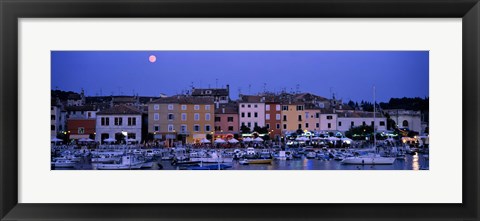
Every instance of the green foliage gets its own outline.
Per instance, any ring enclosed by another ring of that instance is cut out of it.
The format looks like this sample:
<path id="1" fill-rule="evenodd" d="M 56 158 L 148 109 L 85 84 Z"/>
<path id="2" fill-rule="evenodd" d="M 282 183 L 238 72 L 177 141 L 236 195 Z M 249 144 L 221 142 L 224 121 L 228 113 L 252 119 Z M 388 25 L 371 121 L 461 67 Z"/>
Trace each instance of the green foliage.
<path id="1" fill-rule="evenodd" d="M 365 139 L 365 137 L 370 136 L 373 134 L 373 127 L 369 126 L 363 126 L 363 125 L 361 126 L 353 127 L 349 129 L 349 130 L 345 132 L 345 136 L 346 136 L 349 138 L 356 140 Z"/>
<path id="2" fill-rule="evenodd" d="M 248 127 L 244 125 L 242 125 L 240 129 L 241 133 L 245 134 L 246 133 L 250 133 L 251 132 L 249 127 Z"/>
<path id="3" fill-rule="evenodd" d="M 213 138 L 212 134 L 208 133 L 210 134 L 206 134 L 206 138 L 207 140 L 211 140 Z"/>
<path id="4" fill-rule="evenodd" d="M 268 133 L 268 129 L 267 127 L 263 127 L 255 126 L 254 129 L 254 131 L 259 133 L 260 134 L 264 134 Z"/>

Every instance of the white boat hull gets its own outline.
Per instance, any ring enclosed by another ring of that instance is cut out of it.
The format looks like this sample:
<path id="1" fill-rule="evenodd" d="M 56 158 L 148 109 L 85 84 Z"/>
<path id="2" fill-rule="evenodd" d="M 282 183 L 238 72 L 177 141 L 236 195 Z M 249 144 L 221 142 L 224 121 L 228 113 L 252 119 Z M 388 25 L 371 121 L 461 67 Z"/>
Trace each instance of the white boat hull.
<path id="1" fill-rule="evenodd" d="M 102 170 L 123 170 L 136 169 L 140 169 L 143 165 L 143 163 L 139 163 L 130 165 L 116 164 L 98 164 L 96 167 L 97 169 Z"/>
<path id="2" fill-rule="evenodd" d="M 342 160 L 342 164 L 348 164 L 367 165 L 389 165 L 394 163 L 395 159 L 396 158 L 390 157 L 349 157 Z"/>

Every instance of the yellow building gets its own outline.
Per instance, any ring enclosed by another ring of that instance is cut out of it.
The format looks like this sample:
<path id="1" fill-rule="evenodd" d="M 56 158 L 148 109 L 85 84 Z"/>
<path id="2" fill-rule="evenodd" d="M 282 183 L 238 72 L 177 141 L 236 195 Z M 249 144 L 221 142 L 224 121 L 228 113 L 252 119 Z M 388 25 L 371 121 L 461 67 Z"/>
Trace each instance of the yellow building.
<path id="1" fill-rule="evenodd" d="M 306 108 L 304 112 L 305 114 L 305 119 L 304 128 L 301 128 L 311 131 L 320 131 L 320 115 L 321 113 L 319 108 Z"/>
<path id="2" fill-rule="evenodd" d="M 148 132 L 154 134 L 154 139 L 167 141 L 168 146 L 170 146 L 172 142 L 181 141 L 184 143 L 195 143 L 206 137 L 213 132 L 214 122 L 214 100 L 211 98 L 183 96 L 171 96 L 173 97 L 161 98 L 149 103 L 148 112 Z"/>
<path id="3" fill-rule="evenodd" d="M 285 104 L 285 103 L 281 105 L 281 124 L 282 134 L 285 134 L 287 132 L 294 132 L 299 129 L 305 130 L 305 105 L 302 103 L 291 103 Z"/>

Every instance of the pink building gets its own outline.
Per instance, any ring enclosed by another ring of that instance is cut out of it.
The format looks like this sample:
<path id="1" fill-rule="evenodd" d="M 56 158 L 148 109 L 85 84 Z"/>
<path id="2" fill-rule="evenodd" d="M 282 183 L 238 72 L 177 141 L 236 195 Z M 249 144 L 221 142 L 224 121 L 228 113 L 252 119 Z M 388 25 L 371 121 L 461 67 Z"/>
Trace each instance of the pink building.
<path id="1" fill-rule="evenodd" d="M 238 104 L 234 103 L 229 103 L 227 104 L 220 104 L 218 108 L 215 109 L 215 118 L 214 122 L 215 134 L 215 138 L 225 138 L 229 134 L 238 134 L 239 130 L 240 130 L 239 123 L 238 108 Z"/>

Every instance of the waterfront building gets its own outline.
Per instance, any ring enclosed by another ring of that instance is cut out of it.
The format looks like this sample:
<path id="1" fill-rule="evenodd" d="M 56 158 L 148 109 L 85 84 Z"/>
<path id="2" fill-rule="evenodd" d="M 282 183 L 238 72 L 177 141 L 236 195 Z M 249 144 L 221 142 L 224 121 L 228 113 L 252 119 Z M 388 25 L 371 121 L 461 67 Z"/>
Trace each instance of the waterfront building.
<path id="1" fill-rule="evenodd" d="M 207 134 L 213 135 L 214 125 L 214 102 L 213 98 L 207 97 L 197 97 L 181 95 L 163 98 L 160 98 L 149 103 L 148 108 L 148 132 L 153 134 L 155 140 L 159 140 L 166 141 L 166 146 L 172 146 L 173 142 L 180 141 L 184 143 L 198 143 L 202 138 L 207 138 Z"/>
<path id="2" fill-rule="evenodd" d="M 58 99 L 52 99 L 51 102 L 51 136 L 52 138 L 56 137 L 60 133 L 64 133 L 66 129 L 66 113 L 63 109 L 61 104 Z"/>
<path id="3" fill-rule="evenodd" d="M 375 118 L 373 116 L 373 112 L 367 112 L 359 111 L 357 112 L 345 112 L 337 114 L 337 120 L 338 124 L 337 126 L 337 130 L 343 132 L 348 131 L 351 127 L 366 126 L 374 126 L 376 131 L 379 132 L 387 131 L 387 121 L 385 117 L 381 113 L 377 113 Z M 374 122 L 375 119 L 375 123 Z"/>
<path id="4" fill-rule="evenodd" d="M 67 115 L 67 121 L 66 125 L 68 131 L 69 139 L 75 139 L 88 138 L 95 139 L 96 130 L 95 132 L 96 124 L 96 114 L 98 111 L 95 106 L 87 105 L 81 106 L 69 106 L 65 108 Z"/>
<path id="5" fill-rule="evenodd" d="M 239 117 L 240 127 L 243 125 L 250 128 L 250 132 L 254 130 L 255 126 L 261 127 L 265 127 L 265 96 L 245 95 L 240 95 L 239 104 Z"/>
<path id="6" fill-rule="evenodd" d="M 417 111 L 400 109 L 387 109 L 389 110 L 384 110 L 384 112 L 388 113 L 399 129 L 406 129 L 417 132 L 421 134 L 423 134 L 425 130 L 424 128 L 422 131 L 422 122 L 421 111 Z"/>
<path id="7" fill-rule="evenodd" d="M 69 94 L 67 98 L 67 106 L 81 106 L 85 105 L 86 101 L 84 90 L 82 88 L 81 93 L 82 94 L 72 93 L 74 94 Z"/>
<path id="8" fill-rule="evenodd" d="M 334 111 L 333 109 L 324 109 L 320 115 L 320 131 L 325 131 L 330 132 L 337 131 L 337 115 Z"/>
<path id="9" fill-rule="evenodd" d="M 282 126 L 282 134 L 286 135 L 285 134 L 299 130 L 304 130 L 305 128 L 305 104 L 301 102 L 289 102 L 287 103 L 283 103 L 281 104 Z"/>
<path id="10" fill-rule="evenodd" d="M 219 108 L 215 108 L 214 125 L 215 134 L 215 138 L 220 138 L 225 139 L 227 135 L 231 134 L 233 136 L 237 135 L 238 137 L 239 128 L 238 103 L 229 103 L 227 104 L 219 104 Z"/>
<path id="11" fill-rule="evenodd" d="M 320 130 L 320 118 L 321 112 L 320 108 L 314 107 L 309 107 L 307 106 L 305 110 L 305 124 L 304 129 L 310 131 L 314 131 L 319 132 Z"/>
<path id="12" fill-rule="evenodd" d="M 266 97 L 265 106 L 265 125 L 269 131 L 270 139 L 277 141 L 281 140 L 282 132 L 282 118 L 281 105 L 279 101 L 276 97 L 272 96 L 268 96 L 270 97 Z"/>
<path id="13" fill-rule="evenodd" d="M 133 140 L 136 142 L 141 142 L 142 138 L 142 118 L 143 112 L 135 107 L 126 105 L 118 105 L 112 107 L 108 109 L 103 110 L 96 113 L 96 136 L 95 141 L 100 142 L 108 138 L 112 138 L 117 140 L 117 142 L 125 142 L 126 139 Z"/>

